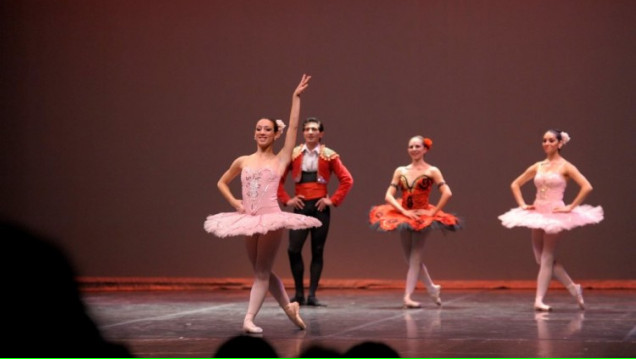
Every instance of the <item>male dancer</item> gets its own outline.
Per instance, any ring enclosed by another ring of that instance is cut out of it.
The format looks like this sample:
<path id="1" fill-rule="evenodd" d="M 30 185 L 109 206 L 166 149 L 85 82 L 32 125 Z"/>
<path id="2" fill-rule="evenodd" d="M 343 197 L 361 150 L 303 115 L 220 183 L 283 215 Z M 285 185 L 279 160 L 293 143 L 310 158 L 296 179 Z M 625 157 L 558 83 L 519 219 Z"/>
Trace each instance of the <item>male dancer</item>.
<path id="1" fill-rule="evenodd" d="M 295 296 L 289 300 L 303 305 L 325 306 L 315 297 L 323 267 L 323 253 L 330 222 L 330 206 L 339 206 L 353 185 L 353 178 L 341 161 L 338 154 L 320 143 L 325 131 L 323 125 L 317 118 L 311 117 L 303 122 L 303 132 L 305 143 L 294 148 L 292 155 L 292 160 L 281 179 L 278 190 L 278 198 L 285 206 L 294 206 L 294 212 L 314 217 L 323 222 L 321 227 L 298 230 L 290 230 L 288 252 L 292 272 L 295 284 Z M 309 233 L 311 233 L 311 254 L 309 294 L 305 303 L 303 280 L 304 272 L 304 264 L 302 256 L 302 249 Z M 289 171 L 291 171 L 295 186 L 295 196 L 291 199 L 284 188 L 284 182 Z M 327 187 L 332 171 L 338 179 L 339 184 L 333 196 L 329 197 Z"/>

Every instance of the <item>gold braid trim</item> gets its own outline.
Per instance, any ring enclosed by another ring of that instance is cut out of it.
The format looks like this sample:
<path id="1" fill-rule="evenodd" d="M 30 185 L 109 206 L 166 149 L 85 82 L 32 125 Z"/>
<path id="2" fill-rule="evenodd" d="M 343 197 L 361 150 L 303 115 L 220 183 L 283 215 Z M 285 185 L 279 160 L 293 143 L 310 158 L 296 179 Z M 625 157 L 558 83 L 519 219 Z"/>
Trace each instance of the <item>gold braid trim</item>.
<path id="1" fill-rule="evenodd" d="M 325 160 L 329 161 L 333 159 L 338 158 L 339 156 L 335 151 L 321 144 L 322 148 L 320 152 L 320 157 Z"/>
<path id="2" fill-rule="evenodd" d="M 300 145 L 298 146 L 296 146 L 292 151 L 292 157 L 291 155 L 292 161 L 296 159 L 302 153 L 301 148 L 302 146 Z"/>

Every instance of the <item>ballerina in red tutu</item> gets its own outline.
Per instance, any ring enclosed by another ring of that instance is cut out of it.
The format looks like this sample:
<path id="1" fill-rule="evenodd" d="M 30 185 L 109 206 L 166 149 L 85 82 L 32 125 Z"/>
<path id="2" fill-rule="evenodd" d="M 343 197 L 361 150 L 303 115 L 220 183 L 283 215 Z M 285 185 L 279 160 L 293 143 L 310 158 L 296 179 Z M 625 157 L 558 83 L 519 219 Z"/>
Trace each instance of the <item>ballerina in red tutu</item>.
<path id="1" fill-rule="evenodd" d="M 519 227 L 527 227 L 532 229 L 532 241 L 535 258 L 540 267 L 537 282 L 537 288 L 534 307 L 538 311 L 548 311 L 552 308 L 543 302 L 550 282 L 553 276 L 563 284 L 577 301 L 580 308 L 584 310 L 584 303 L 581 286 L 573 282 L 562 265 L 555 260 L 555 247 L 560 232 L 584 225 L 598 223 L 603 220 L 603 207 L 580 204 L 592 190 L 592 186 L 573 164 L 564 159 L 560 153 L 562 147 L 570 141 L 570 136 L 564 131 L 551 129 L 544 134 L 542 144 L 547 159 L 534 163 L 512 182 L 511 187 L 514 198 L 520 207 L 512 209 L 498 217 L 506 228 Z M 531 206 L 525 203 L 520 187 L 533 179 L 537 189 L 535 201 Z M 568 206 L 562 200 L 568 179 L 574 180 L 580 187 L 579 193 Z"/>
<path id="2" fill-rule="evenodd" d="M 424 156 L 432 148 L 432 140 L 419 136 L 415 136 L 408 142 L 408 153 L 411 158 L 411 164 L 398 167 L 395 171 L 385 196 L 386 204 L 379 205 L 371 208 L 369 215 L 371 227 L 379 231 L 399 231 L 404 253 L 409 267 L 407 273 L 404 303 L 404 308 L 420 308 L 421 304 L 411 298 L 419 278 L 426 286 L 429 295 L 437 305 L 442 305 L 440 296 L 441 286 L 434 284 L 423 261 L 425 240 L 430 229 L 448 230 L 453 231 L 461 227 L 459 219 L 453 215 L 441 211 L 452 195 L 451 189 L 446 183 L 440 170 L 424 161 Z M 439 188 L 441 195 L 437 205 L 429 204 L 429 195 L 434 185 Z M 394 197 L 399 189 L 402 194 L 401 200 Z"/>

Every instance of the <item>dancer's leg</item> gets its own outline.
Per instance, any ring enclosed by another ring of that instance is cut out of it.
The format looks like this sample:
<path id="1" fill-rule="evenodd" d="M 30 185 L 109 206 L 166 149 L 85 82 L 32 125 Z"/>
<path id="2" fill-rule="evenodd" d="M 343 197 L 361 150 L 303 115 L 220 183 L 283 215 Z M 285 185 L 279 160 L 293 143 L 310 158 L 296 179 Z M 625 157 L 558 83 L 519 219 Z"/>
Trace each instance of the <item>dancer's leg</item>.
<path id="1" fill-rule="evenodd" d="M 420 232 L 418 233 L 414 233 L 413 237 L 414 239 L 414 247 L 413 249 L 419 253 L 418 258 L 419 256 L 420 266 L 419 279 L 423 282 L 427 289 L 429 295 L 437 305 L 441 305 L 441 300 L 439 295 L 442 286 L 434 284 L 430 276 L 426 266 L 424 263 L 424 247 L 428 233 L 424 232 Z"/>
<path id="2" fill-rule="evenodd" d="M 539 265 L 541 264 L 541 255 L 543 248 L 543 230 L 536 229 L 532 229 L 531 231 L 531 235 L 533 251 L 536 263 Z"/>
<path id="3" fill-rule="evenodd" d="M 325 244 L 326 242 L 329 229 L 330 219 L 330 207 L 326 207 L 323 211 L 316 211 L 314 217 L 320 220 L 322 224 L 322 226 L 311 229 L 311 252 L 312 256 L 310 268 L 310 283 L 308 296 L 312 298 L 313 304 L 319 304 L 315 298 L 323 268 L 324 261 L 323 257 Z"/>
<path id="4" fill-rule="evenodd" d="M 253 267 L 254 279 L 250 294 L 248 308 L 243 327 L 246 332 L 255 333 L 261 333 L 262 329 L 254 325 L 253 320 L 258 313 L 263 303 L 266 294 L 270 286 L 270 281 L 271 271 L 277 251 L 281 242 L 282 234 L 281 230 L 268 233 L 264 235 L 256 235 L 246 238 L 246 246 L 248 257 Z"/>
<path id="5" fill-rule="evenodd" d="M 262 246 L 267 246 L 271 245 L 276 247 L 274 248 L 269 248 L 263 251 L 266 253 L 273 253 L 272 264 L 270 268 L 268 290 L 279 304 L 283 308 L 288 305 L 290 301 L 281 279 L 271 269 L 281 241 L 282 235 L 282 230 L 269 232 L 261 237 L 261 241 L 263 242 Z"/>
<path id="6" fill-rule="evenodd" d="M 404 306 L 408 308 L 417 308 L 421 307 L 421 303 L 413 301 L 411 297 L 415 289 L 419 276 L 421 268 L 421 263 L 420 252 L 417 247 L 419 244 L 423 245 L 423 240 L 417 238 L 416 239 L 412 231 L 401 231 L 400 234 L 403 253 L 408 267 L 406 279 L 406 283 L 404 297 Z"/>
<path id="7" fill-rule="evenodd" d="M 555 260 L 553 267 L 553 273 L 554 277 L 562 283 L 570 293 L 576 300 L 578 305 L 579 305 L 580 309 L 585 309 L 584 302 L 582 294 L 582 289 L 580 284 L 575 284 L 562 265 Z"/>
<path id="8" fill-rule="evenodd" d="M 564 268 L 560 263 L 555 260 L 553 266 L 553 276 L 567 288 L 574 284 L 574 282 L 573 281 Z"/>
<path id="9" fill-rule="evenodd" d="M 281 307 L 284 307 L 291 302 L 288 295 L 285 290 L 284 285 L 280 277 L 273 272 L 271 272 L 269 282 L 269 288 L 268 286 L 269 291 L 277 302 L 278 302 Z"/>
<path id="10" fill-rule="evenodd" d="M 417 284 L 419 273 L 419 263 L 416 263 L 412 266 L 411 258 L 413 250 L 413 245 L 412 232 L 408 231 L 400 231 L 400 238 L 404 256 L 408 267 L 406 279 L 406 283 L 404 297 L 404 306 L 408 308 L 416 308 L 421 307 L 421 304 L 412 300 L 411 296 Z"/>
<path id="11" fill-rule="evenodd" d="M 304 286 L 303 282 L 304 274 L 304 264 L 302 254 L 303 247 L 309 233 L 309 229 L 303 229 L 299 230 L 290 230 L 289 233 L 288 256 L 290 264 L 290 267 L 294 281 L 295 291 L 294 301 L 298 301 L 300 304 L 304 304 Z"/>
<path id="12" fill-rule="evenodd" d="M 534 306 L 536 310 L 550 310 L 552 309 L 543 302 L 549 286 L 553 273 L 554 257 L 557 239 L 558 235 L 545 233 L 543 230 L 532 230 L 532 240 L 535 257 L 538 261 L 540 266 L 539 272 L 537 278 L 537 288 Z"/>
<path id="13" fill-rule="evenodd" d="M 272 295 L 283 309 L 291 321 L 301 329 L 305 329 L 306 325 L 301 318 L 299 312 L 299 303 L 290 303 L 290 301 L 281 279 L 271 270 L 277 253 L 279 248 L 282 236 L 282 230 L 269 232 L 261 237 L 257 249 L 257 253 L 255 269 L 255 273 L 261 273 L 257 276 L 259 281 L 263 280 L 268 277 L 267 287 Z M 255 300 L 260 300 L 259 309 L 264 299 L 264 294 L 261 300 L 258 296 Z M 248 313 L 251 311 L 248 308 Z"/>

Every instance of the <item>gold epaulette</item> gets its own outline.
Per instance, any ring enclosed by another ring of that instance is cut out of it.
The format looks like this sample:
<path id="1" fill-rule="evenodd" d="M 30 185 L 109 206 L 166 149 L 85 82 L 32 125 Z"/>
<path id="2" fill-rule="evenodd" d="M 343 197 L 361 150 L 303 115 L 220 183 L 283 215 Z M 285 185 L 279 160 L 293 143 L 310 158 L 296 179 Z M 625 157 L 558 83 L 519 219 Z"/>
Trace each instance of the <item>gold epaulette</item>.
<path id="1" fill-rule="evenodd" d="M 295 147 L 294 147 L 292 151 L 292 157 L 291 155 L 292 161 L 296 159 L 302 152 L 301 149 L 302 145 L 300 145 Z"/>
<path id="2" fill-rule="evenodd" d="M 325 160 L 329 161 L 333 159 L 338 158 L 339 156 L 335 151 L 323 145 L 322 144 L 322 148 L 320 152 L 320 157 L 324 159 Z"/>

